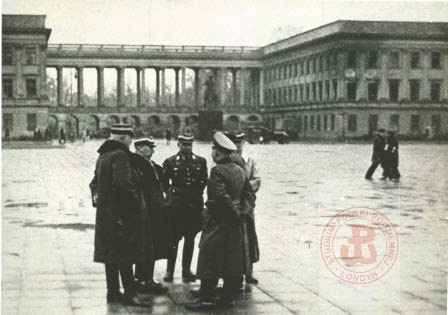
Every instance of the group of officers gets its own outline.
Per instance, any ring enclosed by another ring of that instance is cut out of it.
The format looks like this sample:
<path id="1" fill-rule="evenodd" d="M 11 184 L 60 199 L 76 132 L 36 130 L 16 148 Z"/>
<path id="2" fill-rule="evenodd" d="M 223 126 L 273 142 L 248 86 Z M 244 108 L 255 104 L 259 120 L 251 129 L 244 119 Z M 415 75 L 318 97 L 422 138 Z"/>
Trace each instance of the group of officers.
<path id="1" fill-rule="evenodd" d="M 254 219 L 255 195 L 261 184 L 254 161 L 243 153 L 244 133 L 229 133 L 217 132 L 213 135 L 212 156 L 215 165 L 208 174 L 206 160 L 192 152 L 194 136 L 190 134 L 178 135 L 179 152 L 165 160 L 162 167 L 151 159 L 156 145 L 151 138 L 134 139 L 135 153 L 130 151 L 133 135 L 132 125 L 118 124 L 111 127 L 111 138 L 103 143 L 98 150 L 99 156 L 96 163 L 94 177 L 90 184 L 93 205 L 96 209 L 95 242 L 94 261 L 106 264 L 107 302 L 119 302 L 136 306 L 151 306 L 150 302 L 140 297 L 137 293 L 165 294 L 169 289 L 154 279 L 155 260 L 167 259 L 167 269 L 163 281 L 172 283 L 179 241 L 184 238 L 182 265 L 182 282 L 195 282 L 198 277 L 201 281 L 200 291 L 191 291 L 199 300 L 186 306 L 190 310 L 203 310 L 218 307 L 231 307 L 235 298 L 242 290 L 243 282 L 255 284 L 259 281 L 254 278 L 252 264 L 259 260 L 259 251 Z M 191 270 L 195 236 L 201 232 L 196 276 Z M 217 290 L 219 278 L 223 278 L 223 288 Z M 204 205 L 203 192 L 207 186 L 207 200 Z M 120 277 L 125 292 L 121 294 L 119 282 Z"/>

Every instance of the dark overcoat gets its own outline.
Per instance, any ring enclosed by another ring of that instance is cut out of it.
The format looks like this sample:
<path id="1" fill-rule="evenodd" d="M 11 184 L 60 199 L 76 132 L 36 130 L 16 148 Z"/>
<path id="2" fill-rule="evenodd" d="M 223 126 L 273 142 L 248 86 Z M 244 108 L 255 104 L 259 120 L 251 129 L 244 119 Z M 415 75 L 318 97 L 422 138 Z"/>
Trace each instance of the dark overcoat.
<path id="1" fill-rule="evenodd" d="M 373 145 L 373 149 L 371 161 L 374 162 L 381 162 L 383 161 L 385 149 L 386 141 L 384 137 L 380 135 L 378 135 L 374 138 Z"/>
<path id="2" fill-rule="evenodd" d="M 161 166 L 151 161 L 152 162 L 137 154 L 132 154 L 132 164 L 142 173 L 142 183 L 143 193 L 149 218 L 151 235 L 150 236 L 153 246 L 155 260 L 168 258 L 169 249 L 171 245 L 172 235 L 170 220 L 168 213 L 167 204 L 164 197 L 162 189 L 163 174 L 163 170 Z"/>
<path id="3" fill-rule="evenodd" d="M 135 263 L 151 260 L 151 244 L 147 238 L 149 223 L 145 202 L 143 197 L 140 176 L 137 169 L 131 167 L 130 150 L 123 144 L 114 140 L 108 140 L 98 149 L 99 155 L 96 164 L 95 174 L 90 186 L 92 194 L 97 196 L 96 208 L 95 240 L 94 261 L 104 263 Z"/>
<path id="4" fill-rule="evenodd" d="M 173 235 L 177 240 L 184 236 L 194 236 L 202 229 L 202 212 L 204 204 L 203 197 L 203 193 L 204 189 L 207 184 L 207 168 L 205 159 L 194 154 L 190 156 L 185 156 L 179 152 L 179 153 L 166 159 L 163 164 L 164 176 L 164 182 L 163 187 L 166 194 L 166 199 L 169 205 L 169 209 L 173 231 Z"/>
<path id="5" fill-rule="evenodd" d="M 243 229 L 243 223 L 246 216 L 244 205 L 249 203 L 251 207 L 255 207 L 255 195 L 243 169 L 234 163 L 227 157 L 217 162 L 216 166 L 211 170 L 207 191 L 208 197 L 207 206 L 203 212 L 203 224 L 198 261 L 197 274 L 200 279 L 212 279 L 224 277 L 235 277 L 247 274 L 250 268 L 249 250 L 247 246 L 247 235 Z"/>

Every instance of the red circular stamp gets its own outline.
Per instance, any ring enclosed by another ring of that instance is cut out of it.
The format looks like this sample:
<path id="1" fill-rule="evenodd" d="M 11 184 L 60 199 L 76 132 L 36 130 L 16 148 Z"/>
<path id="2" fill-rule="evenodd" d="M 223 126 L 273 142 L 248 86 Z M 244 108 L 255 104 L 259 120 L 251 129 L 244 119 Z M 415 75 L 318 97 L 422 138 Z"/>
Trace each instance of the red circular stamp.
<path id="1" fill-rule="evenodd" d="M 354 207 L 339 212 L 329 220 L 322 233 L 320 247 L 322 259 L 329 270 L 339 279 L 346 282 L 356 284 L 364 284 L 373 282 L 384 276 L 393 266 L 398 256 L 398 236 L 393 226 L 388 218 L 383 214 L 376 210 L 365 207 Z"/>

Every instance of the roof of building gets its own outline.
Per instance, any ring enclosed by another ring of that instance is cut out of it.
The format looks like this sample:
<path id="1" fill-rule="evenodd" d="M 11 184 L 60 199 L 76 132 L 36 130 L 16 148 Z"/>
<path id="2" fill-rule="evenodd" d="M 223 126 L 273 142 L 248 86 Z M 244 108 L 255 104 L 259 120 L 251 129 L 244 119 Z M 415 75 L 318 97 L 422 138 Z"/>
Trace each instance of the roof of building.
<path id="1" fill-rule="evenodd" d="M 42 33 L 46 35 L 48 40 L 51 33 L 51 29 L 46 28 L 45 25 L 46 15 L 2 15 L 2 34 L 6 34 L 11 33 L 15 34 L 22 33 Z"/>
<path id="2" fill-rule="evenodd" d="M 263 47 L 263 54 L 268 55 L 286 49 L 293 48 L 297 46 L 306 45 L 316 41 L 336 36 L 354 36 L 368 38 L 423 39 L 441 39 L 448 40 L 448 23 L 444 22 L 409 22 L 387 21 L 366 21 L 344 20 L 339 20 L 290 37 L 268 45 Z"/>

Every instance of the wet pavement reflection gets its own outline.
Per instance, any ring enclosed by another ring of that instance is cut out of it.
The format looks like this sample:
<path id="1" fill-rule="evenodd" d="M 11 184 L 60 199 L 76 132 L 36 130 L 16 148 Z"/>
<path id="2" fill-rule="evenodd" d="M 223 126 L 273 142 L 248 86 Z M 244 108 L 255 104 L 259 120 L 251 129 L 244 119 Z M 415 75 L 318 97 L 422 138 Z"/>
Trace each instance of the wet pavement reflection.
<path id="1" fill-rule="evenodd" d="M 330 144 L 246 145 L 245 149 L 256 161 L 263 182 L 257 196 L 256 221 L 262 259 L 255 266 L 255 274 L 260 281 L 260 285 L 249 287 L 233 308 L 224 314 L 312 314 L 323 313 L 330 314 L 347 313 L 354 314 L 407 313 L 446 314 L 447 275 L 448 173 L 448 145 L 402 143 L 400 147 L 400 171 L 403 176 L 401 182 L 381 181 L 381 168 L 377 169 L 372 181 L 364 180 L 365 172 L 370 164 L 371 144 Z M 183 304 L 193 301 L 190 290 L 198 288 L 199 284 L 183 284 L 178 269 L 173 284 L 168 284 L 171 294 L 164 296 L 144 296 L 155 304 L 149 309 L 128 307 L 118 304 L 107 304 L 103 265 L 93 263 L 93 243 L 95 211 L 91 204 L 88 186 L 92 176 L 97 155 L 96 150 L 101 142 L 67 144 L 65 149 L 56 150 L 40 149 L 2 150 L 2 314 L 118 314 L 139 313 L 166 314 L 185 313 Z M 322 260 L 319 246 L 322 232 L 328 222 L 338 211 L 358 205 L 378 210 L 390 220 L 397 233 L 400 247 L 397 262 L 383 278 L 370 284 L 354 285 L 339 280 L 327 269 Z M 176 143 L 166 146 L 162 141 L 158 141 L 154 160 L 161 164 L 166 157 L 176 153 Z M 211 166 L 210 144 L 195 143 L 193 150 L 198 154 L 204 156 Z M 156 263 L 156 278 L 161 280 L 165 267 L 165 260 Z M 197 245 L 193 262 L 197 261 Z"/>

